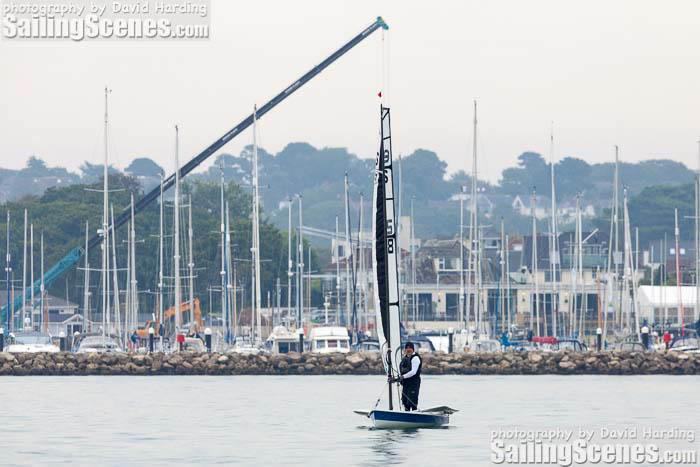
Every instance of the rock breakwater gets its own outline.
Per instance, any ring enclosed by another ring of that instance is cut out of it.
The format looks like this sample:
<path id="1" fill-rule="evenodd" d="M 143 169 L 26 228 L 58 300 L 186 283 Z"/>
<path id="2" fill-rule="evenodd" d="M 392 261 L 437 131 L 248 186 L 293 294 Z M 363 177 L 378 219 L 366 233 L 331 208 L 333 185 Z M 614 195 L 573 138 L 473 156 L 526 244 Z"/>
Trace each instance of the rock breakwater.
<path id="1" fill-rule="evenodd" d="M 363 353 L 319 355 L 315 354 L 254 355 L 186 352 L 169 354 L 125 354 L 15 353 L 0 352 L 0 375 L 215 375 L 351 375 L 384 374 L 378 353 Z M 583 374 L 627 375 L 659 374 L 680 375 L 700 375 L 700 354 L 668 352 L 591 352 L 583 353 L 561 352 L 516 352 L 512 353 L 435 353 L 423 355 L 423 374 L 482 375 L 535 375 L 556 374 L 560 375 Z"/>

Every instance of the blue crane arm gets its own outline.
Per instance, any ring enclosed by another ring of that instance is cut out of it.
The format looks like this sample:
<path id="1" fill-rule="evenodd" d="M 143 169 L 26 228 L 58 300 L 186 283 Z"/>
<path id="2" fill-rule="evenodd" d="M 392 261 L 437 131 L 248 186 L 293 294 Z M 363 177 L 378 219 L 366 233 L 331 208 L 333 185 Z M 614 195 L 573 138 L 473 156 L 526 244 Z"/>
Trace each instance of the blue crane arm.
<path id="1" fill-rule="evenodd" d="M 44 275 L 44 284 L 45 288 L 66 271 L 72 268 L 79 260 L 84 253 L 84 248 L 77 247 L 73 249 L 63 258 L 57 263 L 52 266 Z M 32 294 L 32 290 L 37 296 L 41 290 L 41 278 L 24 290 L 24 294 L 21 293 L 16 296 L 13 302 L 13 312 L 19 309 L 22 305 L 23 297 L 28 303 Z M 2 307 L 3 317 L 6 312 L 7 306 Z M 4 318 L 2 322 L 7 321 Z"/>
<path id="2" fill-rule="evenodd" d="M 329 66 L 369 36 L 378 29 L 388 29 L 388 26 L 380 16 L 374 22 L 333 53 L 259 108 L 256 114 L 257 119 L 259 119 L 311 80 Z M 252 125 L 253 121 L 252 113 L 180 168 L 180 178 L 184 177 L 191 172 L 222 147 Z M 85 252 L 83 248 L 73 248 L 61 261 L 46 272 L 44 278 L 45 287 L 49 287 L 53 281 L 77 263 Z M 138 213 L 144 209 L 160 196 L 160 186 L 153 189 L 141 198 L 134 206 L 134 212 Z M 130 210 L 126 209 L 118 215 L 109 229 L 113 231 L 127 222 L 130 216 Z M 90 238 L 88 242 L 88 249 L 91 249 L 101 243 L 102 236 L 98 234 Z M 163 192 L 175 184 L 175 173 L 163 180 Z M 14 311 L 21 305 L 21 294 L 18 301 L 14 300 Z M 31 286 L 37 291 L 37 285 L 37 281 Z M 2 307 L 2 315 L 5 316 L 6 307 Z M 31 289 L 27 288 L 24 293 L 26 297 Z"/>

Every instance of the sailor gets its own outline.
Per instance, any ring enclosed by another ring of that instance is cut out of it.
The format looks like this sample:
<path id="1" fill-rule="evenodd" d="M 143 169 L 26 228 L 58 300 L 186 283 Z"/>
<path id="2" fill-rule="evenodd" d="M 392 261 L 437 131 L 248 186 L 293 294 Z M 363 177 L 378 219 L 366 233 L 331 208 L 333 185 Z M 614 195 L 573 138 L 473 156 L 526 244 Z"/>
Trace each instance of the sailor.
<path id="1" fill-rule="evenodd" d="M 417 410 L 417 406 L 421 381 L 420 375 L 421 373 L 422 361 L 419 355 L 415 352 L 415 348 L 413 342 L 407 342 L 405 346 L 405 353 L 400 363 L 400 373 L 399 382 L 403 385 L 402 394 L 402 403 L 407 411 Z"/>

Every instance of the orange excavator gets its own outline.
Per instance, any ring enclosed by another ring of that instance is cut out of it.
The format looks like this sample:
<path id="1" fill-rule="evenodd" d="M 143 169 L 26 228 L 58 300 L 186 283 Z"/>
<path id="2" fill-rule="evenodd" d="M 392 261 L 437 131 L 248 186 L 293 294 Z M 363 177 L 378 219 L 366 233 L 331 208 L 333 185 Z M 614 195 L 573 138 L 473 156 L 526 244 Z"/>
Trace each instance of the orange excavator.
<path id="1" fill-rule="evenodd" d="M 184 314 L 192 311 L 193 309 L 192 321 L 196 326 L 199 331 L 203 328 L 203 324 L 199 298 L 193 298 L 193 306 L 191 306 L 189 301 L 182 302 L 180 305 L 180 321 L 182 324 L 183 320 Z M 137 333 L 140 338 L 144 339 L 148 338 L 148 329 L 152 326 L 155 332 L 155 336 L 159 336 L 160 328 L 160 323 L 158 320 L 158 313 L 154 313 L 155 320 L 147 320 L 143 327 L 139 326 Z M 176 315 L 176 310 L 174 306 L 164 311 L 164 322 L 166 325 L 172 321 Z"/>

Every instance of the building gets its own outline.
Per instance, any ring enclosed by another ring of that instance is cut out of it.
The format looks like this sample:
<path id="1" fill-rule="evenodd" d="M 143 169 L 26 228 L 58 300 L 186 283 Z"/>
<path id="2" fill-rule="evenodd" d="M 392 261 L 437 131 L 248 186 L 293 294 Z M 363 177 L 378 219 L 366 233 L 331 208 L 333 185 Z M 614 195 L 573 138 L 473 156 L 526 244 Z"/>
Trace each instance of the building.
<path id="1" fill-rule="evenodd" d="M 651 324 L 672 325 L 677 325 L 682 323 L 689 324 L 693 323 L 698 320 L 698 316 L 696 302 L 696 286 L 654 286 L 646 285 L 638 287 L 638 297 L 640 309 L 640 323 L 644 320 Z M 678 312 L 682 309 L 683 316 Z"/>
<path id="2" fill-rule="evenodd" d="M 77 304 L 55 296 L 47 294 L 44 299 L 44 311 L 42 317 L 41 306 L 41 302 L 37 294 L 34 301 L 34 308 L 28 302 L 25 308 L 25 314 L 21 310 L 17 310 L 14 315 L 15 328 L 23 327 L 22 316 L 31 316 L 31 321 L 35 329 L 39 329 L 39 323 L 45 323 L 44 330 L 53 335 L 58 335 L 61 331 L 72 334 L 76 331 L 82 331 L 83 327 L 83 319 L 79 312 L 79 308 Z M 6 302 L 6 294 L 0 294 L 0 305 L 4 306 Z"/>

